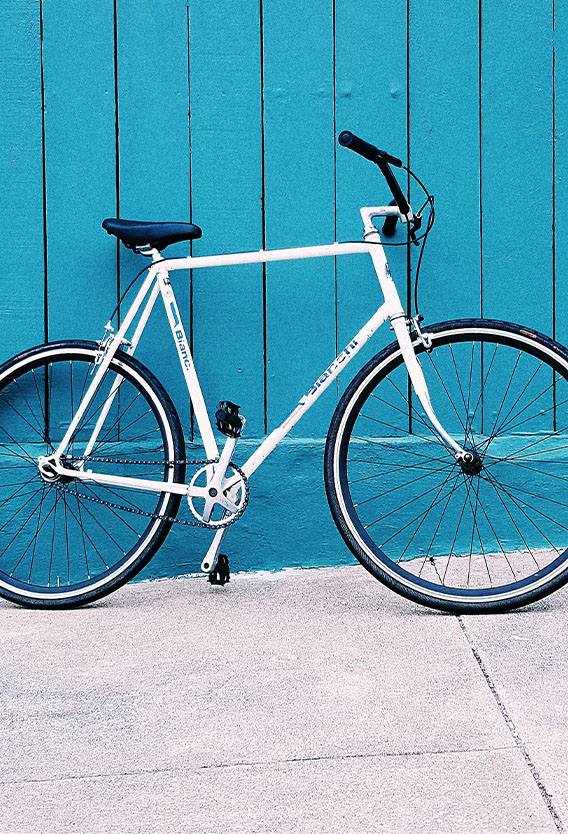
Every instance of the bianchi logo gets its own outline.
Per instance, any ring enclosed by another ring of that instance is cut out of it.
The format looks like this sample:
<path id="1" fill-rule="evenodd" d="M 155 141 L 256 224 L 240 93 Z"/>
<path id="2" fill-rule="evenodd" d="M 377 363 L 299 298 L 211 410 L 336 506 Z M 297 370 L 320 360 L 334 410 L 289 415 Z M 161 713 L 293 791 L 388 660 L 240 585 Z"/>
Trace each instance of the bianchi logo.
<path id="1" fill-rule="evenodd" d="M 184 367 L 186 370 L 190 370 L 191 364 L 187 347 L 184 333 L 182 329 L 178 329 L 174 331 L 177 342 L 178 351 Z M 170 306 L 172 314 L 174 320 L 173 325 L 175 329 L 180 322 L 179 316 L 174 302 L 170 302 Z"/>
<path id="2" fill-rule="evenodd" d="M 355 339 L 346 346 L 346 347 L 334 360 L 326 370 L 307 391 L 299 402 L 299 405 L 304 405 L 306 398 L 315 394 L 320 388 L 334 373 L 352 352 L 355 347 L 358 343 Z"/>

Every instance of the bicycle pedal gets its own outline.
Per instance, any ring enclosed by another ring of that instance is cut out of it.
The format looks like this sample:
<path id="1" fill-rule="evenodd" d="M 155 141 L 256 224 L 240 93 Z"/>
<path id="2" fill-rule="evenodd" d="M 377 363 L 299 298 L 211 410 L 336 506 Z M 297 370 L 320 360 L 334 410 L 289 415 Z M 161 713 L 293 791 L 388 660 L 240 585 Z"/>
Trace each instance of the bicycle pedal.
<path id="1" fill-rule="evenodd" d="M 220 401 L 218 410 L 215 415 L 216 419 L 216 425 L 220 432 L 226 436 L 233 438 L 238 438 L 241 436 L 244 423 L 244 419 L 239 414 L 239 406 L 229 401 Z"/>
<path id="2" fill-rule="evenodd" d="M 229 558 L 224 554 L 219 554 L 215 568 L 215 569 L 208 574 L 208 580 L 210 584 L 223 586 L 230 581 Z"/>

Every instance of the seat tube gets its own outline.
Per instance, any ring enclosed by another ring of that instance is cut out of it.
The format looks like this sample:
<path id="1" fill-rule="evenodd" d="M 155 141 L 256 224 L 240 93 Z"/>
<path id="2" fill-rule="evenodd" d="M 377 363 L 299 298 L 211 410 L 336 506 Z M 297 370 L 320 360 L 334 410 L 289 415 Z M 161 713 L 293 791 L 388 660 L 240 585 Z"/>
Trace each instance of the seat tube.
<path id="1" fill-rule="evenodd" d="M 209 458 L 218 458 L 218 449 L 192 356 L 173 290 L 169 280 L 169 272 L 163 268 L 158 271 L 158 280 L 163 302 L 185 380 L 193 409 L 206 453 Z"/>

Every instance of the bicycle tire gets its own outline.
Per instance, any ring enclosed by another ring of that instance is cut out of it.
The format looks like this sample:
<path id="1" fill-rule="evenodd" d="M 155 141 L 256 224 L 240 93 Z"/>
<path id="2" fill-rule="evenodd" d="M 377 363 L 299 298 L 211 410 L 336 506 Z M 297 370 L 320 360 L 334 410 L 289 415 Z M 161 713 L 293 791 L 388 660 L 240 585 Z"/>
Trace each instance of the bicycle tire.
<path id="1" fill-rule="evenodd" d="M 86 341 L 60 341 L 37 346 L 14 357 L 0 366 L 0 596 L 24 606 L 47 608 L 76 607 L 103 597 L 135 576 L 160 548 L 173 521 L 138 513 L 139 509 L 174 519 L 180 504 L 180 496 L 165 492 L 146 492 L 73 479 L 47 483 L 39 475 L 37 455 L 50 453 L 59 443 L 92 377 L 100 345 Z M 121 351 L 117 352 L 75 432 L 69 447 L 69 463 L 109 473 L 183 483 L 185 475 L 185 446 L 179 417 L 168 395 L 154 375 L 136 359 Z M 86 461 L 80 461 L 98 419 L 102 420 L 95 445 Z M 132 512 L 120 512 L 110 504 L 129 506 Z M 119 382 L 114 396 L 110 398 L 113 382 Z"/>
<path id="2" fill-rule="evenodd" d="M 439 323 L 425 328 L 433 343 L 429 351 L 415 333 L 412 340 L 424 370 L 434 410 L 447 431 L 478 456 L 480 471 L 465 471 L 433 432 L 409 383 L 398 342 L 392 343 L 370 360 L 349 384 L 332 417 L 325 450 L 324 477 L 331 514 L 347 546 L 373 576 L 399 594 L 425 606 L 455 613 L 492 613 L 522 606 L 546 596 L 568 581 L 568 506 L 562 499 L 562 488 L 568 480 L 568 351 L 560 344 L 530 328 L 498 320 L 466 319 Z"/>

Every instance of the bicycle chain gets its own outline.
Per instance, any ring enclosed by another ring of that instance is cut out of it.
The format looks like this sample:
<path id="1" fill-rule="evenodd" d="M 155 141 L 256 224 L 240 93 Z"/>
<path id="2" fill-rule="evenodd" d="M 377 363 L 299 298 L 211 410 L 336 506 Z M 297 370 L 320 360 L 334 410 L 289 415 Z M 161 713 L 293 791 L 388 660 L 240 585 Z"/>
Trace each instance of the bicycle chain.
<path id="1" fill-rule="evenodd" d="M 229 465 L 240 475 L 245 492 L 242 505 L 232 518 L 223 523 L 212 524 L 201 521 L 180 519 L 176 517 L 158 513 L 153 513 L 136 508 L 124 506 L 73 490 L 61 483 L 55 484 L 57 490 L 67 492 L 79 498 L 85 499 L 114 509 L 183 525 L 215 530 L 226 528 L 239 519 L 246 509 L 249 498 L 248 480 L 242 469 L 231 461 Z M 167 466 L 179 464 L 202 466 L 218 463 L 219 459 L 191 460 L 180 459 L 161 461 L 150 461 L 114 459 L 86 456 L 66 456 L 66 461 L 88 461 L 118 464 L 147 465 L 162 465 Z"/>

